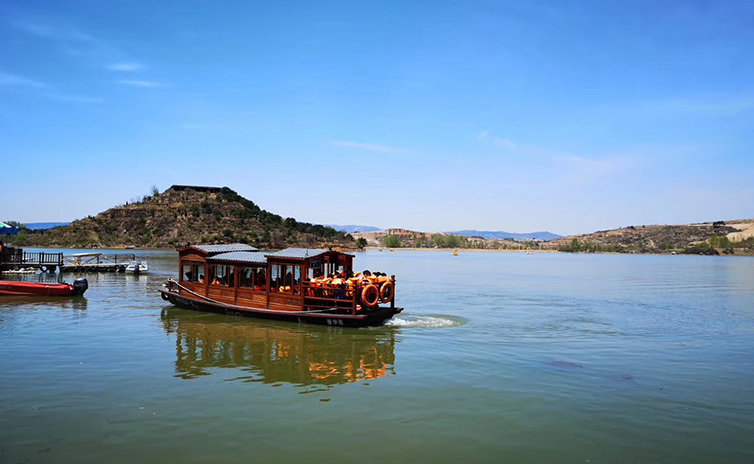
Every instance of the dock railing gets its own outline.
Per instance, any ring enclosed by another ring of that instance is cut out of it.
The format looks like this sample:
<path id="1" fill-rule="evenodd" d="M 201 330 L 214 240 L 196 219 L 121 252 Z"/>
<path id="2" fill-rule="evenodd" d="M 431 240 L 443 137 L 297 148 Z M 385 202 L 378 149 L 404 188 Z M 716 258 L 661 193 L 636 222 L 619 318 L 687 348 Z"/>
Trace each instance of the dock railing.
<path id="1" fill-rule="evenodd" d="M 65 256 L 63 264 L 67 266 L 78 265 L 105 265 L 128 264 L 136 260 L 135 254 L 131 253 L 109 255 L 105 255 L 98 253 L 93 253 L 91 254 L 82 254 L 69 256 Z"/>
<path id="2" fill-rule="evenodd" d="M 23 252 L 22 264 L 26 265 L 41 266 L 60 266 L 63 262 L 63 253 L 61 252 L 54 253 L 48 252 Z"/>

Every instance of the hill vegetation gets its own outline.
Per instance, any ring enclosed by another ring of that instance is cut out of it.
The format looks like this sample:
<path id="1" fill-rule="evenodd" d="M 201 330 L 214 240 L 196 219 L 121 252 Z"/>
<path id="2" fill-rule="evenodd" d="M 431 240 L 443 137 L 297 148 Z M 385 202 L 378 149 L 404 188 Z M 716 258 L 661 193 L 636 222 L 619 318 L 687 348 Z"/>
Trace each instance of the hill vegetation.
<path id="1" fill-rule="evenodd" d="M 161 194 L 155 189 L 140 200 L 112 208 L 97 215 L 74 221 L 69 225 L 42 231 L 23 230 L 14 240 L 14 244 L 20 246 L 69 247 L 114 247 L 129 246 L 152 247 L 177 247 L 192 243 L 208 243 L 237 242 L 249 244 L 261 248 L 282 248 L 290 246 L 323 247 L 336 245 L 345 248 L 353 248 L 357 245 L 352 236 L 329 227 L 300 222 L 292 218 L 285 218 L 262 209 L 254 203 L 226 187 L 209 191 L 171 188 Z"/>
<path id="2" fill-rule="evenodd" d="M 679 253 L 715 255 L 720 254 L 751 254 L 754 250 L 754 237 L 748 231 L 754 229 L 754 220 L 729 221 L 729 223 L 719 221 L 708 223 L 681 225 L 661 225 L 631 226 L 614 230 L 600 231 L 590 234 L 565 237 L 549 242 L 560 251 L 571 252 L 607 252 L 630 253 Z"/>
<path id="3" fill-rule="evenodd" d="M 463 249 L 496 250 L 527 250 L 544 249 L 548 246 L 542 242 L 534 240 L 522 241 L 517 241 L 512 238 L 500 239 L 477 236 L 467 236 L 451 233 L 432 233 L 420 232 L 402 229 L 388 229 L 375 232 L 353 233 L 363 244 L 388 248 L 429 248 L 440 249 L 444 248 Z"/>

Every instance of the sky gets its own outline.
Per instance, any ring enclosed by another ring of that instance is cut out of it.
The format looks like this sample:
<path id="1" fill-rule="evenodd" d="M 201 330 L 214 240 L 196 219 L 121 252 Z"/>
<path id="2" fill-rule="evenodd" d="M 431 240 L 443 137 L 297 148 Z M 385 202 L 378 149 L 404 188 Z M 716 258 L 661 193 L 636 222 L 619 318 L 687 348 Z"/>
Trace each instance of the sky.
<path id="1" fill-rule="evenodd" d="M 689 223 L 754 217 L 754 2 L 743 0 L 586 1 L 536 0 L 271 1 L 141 0 L 1 0 L 0 9 L 0 220 L 27 222 L 72 221 L 177 184 L 227 186 L 271 212 L 305 222 L 396 227 L 428 232 L 466 229 L 575 234 L 635 225 Z"/>

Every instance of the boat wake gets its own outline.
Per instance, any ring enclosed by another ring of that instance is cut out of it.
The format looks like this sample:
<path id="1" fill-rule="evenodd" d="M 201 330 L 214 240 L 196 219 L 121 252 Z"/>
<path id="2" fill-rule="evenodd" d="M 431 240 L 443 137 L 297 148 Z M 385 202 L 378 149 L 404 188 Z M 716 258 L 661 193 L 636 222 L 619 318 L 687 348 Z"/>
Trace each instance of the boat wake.
<path id="1" fill-rule="evenodd" d="M 386 322 L 384 326 L 394 327 L 417 328 L 443 328 L 460 326 L 466 323 L 462 318 L 436 315 L 421 316 L 401 315 L 393 318 Z"/>

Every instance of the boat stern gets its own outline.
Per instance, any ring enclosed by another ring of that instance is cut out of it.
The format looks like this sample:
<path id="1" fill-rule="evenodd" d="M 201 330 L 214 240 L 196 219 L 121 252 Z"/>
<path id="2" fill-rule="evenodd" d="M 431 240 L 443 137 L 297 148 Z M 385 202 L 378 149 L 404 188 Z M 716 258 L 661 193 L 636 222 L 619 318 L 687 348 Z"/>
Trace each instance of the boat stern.
<path id="1" fill-rule="evenodd" d="M 88 282 L 86 278 L 80 278 L 75 280 L 72 286 L 73 288 L 73 295 L 78 296 L 83 295 L 88 288 Z"/>

